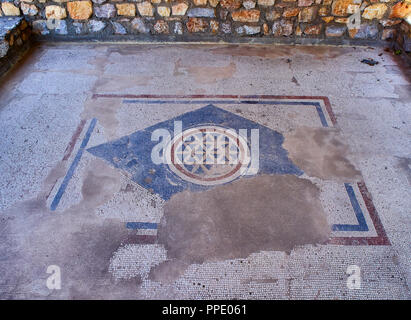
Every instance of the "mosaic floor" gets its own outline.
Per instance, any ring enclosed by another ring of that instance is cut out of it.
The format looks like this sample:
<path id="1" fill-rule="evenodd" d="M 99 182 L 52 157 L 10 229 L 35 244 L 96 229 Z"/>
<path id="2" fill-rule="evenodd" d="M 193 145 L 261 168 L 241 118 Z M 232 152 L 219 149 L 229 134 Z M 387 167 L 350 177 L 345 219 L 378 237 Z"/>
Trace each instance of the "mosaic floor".
<path id="1" fill-rule="evenodd" d="M 290 76 L 289 85 L 271 90 L 264 87 L 273 76 L 264 75 L 248 81 L 263 88 L 238 90 L 235 75 L 219 78 L 221 71 L 207 75 L 181 68 L 181 60 L 213 58 L 217 64 L 224 64 L 227 58 L 218 47 L 205 52 L 198 48 L 149 46 L 135 49 L 126 46 L 119 51 L 110 46 L 56 46 L 37 48 L 32 61 L 9 76 L 9 84 L 15 86 L 6 97 L 0 111 L 0 123 L 6 123 L 0 151 L 7 166 L 0 167 L 8 184 L 2 185 L 2 249 L 4 260 L 0 282 L 0 298 L 75 298 L 296 299 L 408 298 L 409 222 L 406 195 L 409 191 L 408 169 L 403 165 L 409 152 L 409 106 L 402 94 L 390 97 L 383 82 L 375 86 L 386 97 L 374 99 L 383 107 L 372 111 L 373 105 L 362 98 L 351 97 L 344 102 L 332 80 L 321 90 L 308 84 L 302 88 L 292 80 L 313 73 L 322 74 L 322 67 L 313 62 L 312 70 L 306 67 L 302 58 L 313 53 L 300 48 L 290 56 L 297 65 L 294 69 L 278 67 L 278 62 L 287 56 L 279 54 L 255 61 L 251 56 L 233 54 L 229 63 L 237 66 L 237 76 L 246 81 L 244 75 L 253 68 L 263 69 L 263 59 L 273 71 L 280 68 L 279 78 Z M 167 65 L 131 68 L 137 56 L 148 65 L 153 56 L 159 57 L 175 53 L 175 71 Z M 369 49 L 335 48 L 343 65 L 347 65 L 361 55 L 375 55 Z M 401 123 L 399 130 L 380 126 L 386 104 L 406 112 L 389 122 Z M 157 93 L 144 93 L 141 77 L 154 77 L 162 69 Z M 49 290 L 47 266 L 56 266 L 61 274 L 61 288 Z M 192 93 L 181 94 L 171 93 L 164 86 L 178 87 L 179 83 L 169 83 L 173 78 L 197 89 Z M 348 71 L 340 76 L 341 92 L 352 79 Z M 211 94 L 215 82 L 225 87 L 224 94 Z M 325 64 L 330 65 L 334 59 L 318 50 Z M 391 77 L 403 86 L 406 81 L 401 73 Z M 29 149 L 13 151 L 22 139 Z M 397 159 L 389 164 L 381 158 L 386 154 Z M 268 95 L 260 92 L 285 92 L 295 95 Z M 385 53 L 386 65 L 394 65 L 392 57 Z M 376 77 L 384 77 L 385 71 L 375 67 Z M 35 90 L 46 79 L 50 87 Z M 21 167 L 16 157 L 28 159 Z M 388 133 L 385 137 L 378 136 L 377 129 Z M 395 139 L 390 130 L 402 131 Z M 353 101 L 361 101 L 356 112 Z M 110 60 L 120 54 L 124 60 Z M 16 117 L 15 108 L 23 109 Z"/>

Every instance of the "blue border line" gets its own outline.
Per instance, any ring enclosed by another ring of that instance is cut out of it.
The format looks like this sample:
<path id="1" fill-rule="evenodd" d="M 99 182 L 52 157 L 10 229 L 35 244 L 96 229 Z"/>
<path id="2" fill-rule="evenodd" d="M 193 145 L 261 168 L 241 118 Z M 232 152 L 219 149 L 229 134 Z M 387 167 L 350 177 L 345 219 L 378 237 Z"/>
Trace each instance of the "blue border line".
<path id="1" fill-rule="evenodd" d="M 157 229 L 157 223 L 141 222 L 127 222 L 126 224 L 126 228 L 131 229 Z"/>
<path id="2" fill-rule="evenodd" d="M 315 106 L 318 114 L 320 118 L 321 123 L 323 127 L 328 127 L 328 124 L 326 118 L 319 102 L 292 101 L 278 101 L 274 100 L 268 101 L 239 100 L 156 100 L 134 99 L 123 99 L 123 103 L 134 103 L 157 104 L 167 104 L 165 103 L 174 104 L 193 104 L 191 103 L 200 104 L 267 104 L 272 105 L 276 104 L 283 105 L 302 105 Z"/>
<path id="3" fill-rule="evenodd" d="M 316 107 L 317 112 L 319 116 L 323 127 L 328 127 L 328 124 L 325 117 L 321 107 L 318 104 Z"/>
<path id="4" fill-rule="evenodd" d="M 69 182 L 72 177 L 85 149 L 96 124 L 97 120 L 96 118 L 93 118 L 85 135 L 82 142 L 80 147 L 71 165 L 64 178 L 62 183 L 51 204 L 50 209 L 53 211 L 55 211 L 60 201 L 63 194 L 64 194 L 65 190 L 67 187 Z"/>
<path id="5" fill-rule="evenodd" d="M 354 190 L 350 184 L 346 183 L 344 184 L 352 206 L 354 210 L 358 223 L 358 225 L 340 224 L 335 224 L 332 226 L 332 230 L 335 231 L 368 231 L 369 229 L 365 220 L 364 215 L 355 195 L 355 194 Z"/>

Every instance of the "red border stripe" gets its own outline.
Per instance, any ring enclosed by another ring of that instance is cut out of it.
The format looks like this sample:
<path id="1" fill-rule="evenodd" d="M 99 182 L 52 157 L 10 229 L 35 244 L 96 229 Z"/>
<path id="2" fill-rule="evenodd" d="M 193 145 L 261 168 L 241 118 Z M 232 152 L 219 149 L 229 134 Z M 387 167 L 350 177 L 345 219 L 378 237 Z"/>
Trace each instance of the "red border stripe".
<path id="1" fill-rule="evenodd" d="M 362 181 L 357 183 L 359 189 L 372 221 L 378 237 L 333 237 L 326 243 L 330 244 L 343 245 L 391 245 L 377 212 L 373 204 L 370 194 L 367 189 L 365 183 Z"/>
<path id="2" fill-rule="evenodd" d="M 325 96 L 297 96 L 275 95 L 165 95 L 143 94 L 138 95 L 132 94 L 93 94 L 92 99 L 101 98 L 113 98 L 136 99 L 200 99 L 204 98 L 237 99 L 276 99 L 317 100 L 322 100 L 333 125 L 337 124 L 336 116 L 333 112 L 329 99 Z"/>
<path id="3" fill-rule="evenodd" d="M 82 119 L 75 131 L 70 141 L 65 150 L 64 155 L 62 160 L 64 161 L 68 159 L 70 156 L 73 150 L 77 140 L 79 137 L 86 123 L 86 119 Z"/>

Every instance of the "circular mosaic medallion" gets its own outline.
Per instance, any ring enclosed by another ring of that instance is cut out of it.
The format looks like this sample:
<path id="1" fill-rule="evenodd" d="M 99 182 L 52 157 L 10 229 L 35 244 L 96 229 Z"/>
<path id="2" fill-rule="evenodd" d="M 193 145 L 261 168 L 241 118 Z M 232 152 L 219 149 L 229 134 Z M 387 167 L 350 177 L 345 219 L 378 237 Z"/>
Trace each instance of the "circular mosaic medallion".
<path id="1" fill-rule="evenodd" d="M 204 185 L 214 185 L 226 183 L 233 180 L 242 175 L 246 172 L 250 162 L 250 151 L 246 139 L 235 132 L 235 130 L 213 125 L 208 125 L 188 129 L 176 136 L 167 146 L 165 155 L 167 163 L 171 171 L 184 180 L 195 184 Z"/>

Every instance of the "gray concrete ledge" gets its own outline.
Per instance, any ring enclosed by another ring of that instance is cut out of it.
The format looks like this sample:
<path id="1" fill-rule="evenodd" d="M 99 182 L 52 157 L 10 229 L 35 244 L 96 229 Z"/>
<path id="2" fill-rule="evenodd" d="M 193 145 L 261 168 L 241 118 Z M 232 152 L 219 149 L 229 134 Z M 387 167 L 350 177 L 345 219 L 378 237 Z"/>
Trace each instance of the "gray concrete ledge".
<path id="1" fill-rule="evenodd" d="M 386 41 L 371 39 L 322 38 L 313 38 L 285 37 L 280 38 L 266 37 L 236 37 L 238 38 L 219 36 L 196 36 L 198 37 L 179 35 L 180 36 L 170 35 L 156 35 L 156 38 L 149 35 L 101 35 L 69 35 L 35 36 L 35 40 L 42 42 L 54 41 L 79 42 L 83 41 L 94 42 L 116 42 L 120 43 L 127 42 L 162 43 L 166 42 L 179 43 L 205 43 L 250 44 L 277 44 L 292 45 L 296 44 L 307 45 L 329 45 L 344 46 L 348 45 L 382 47 L 393 47 L 392 41 Z"/>

